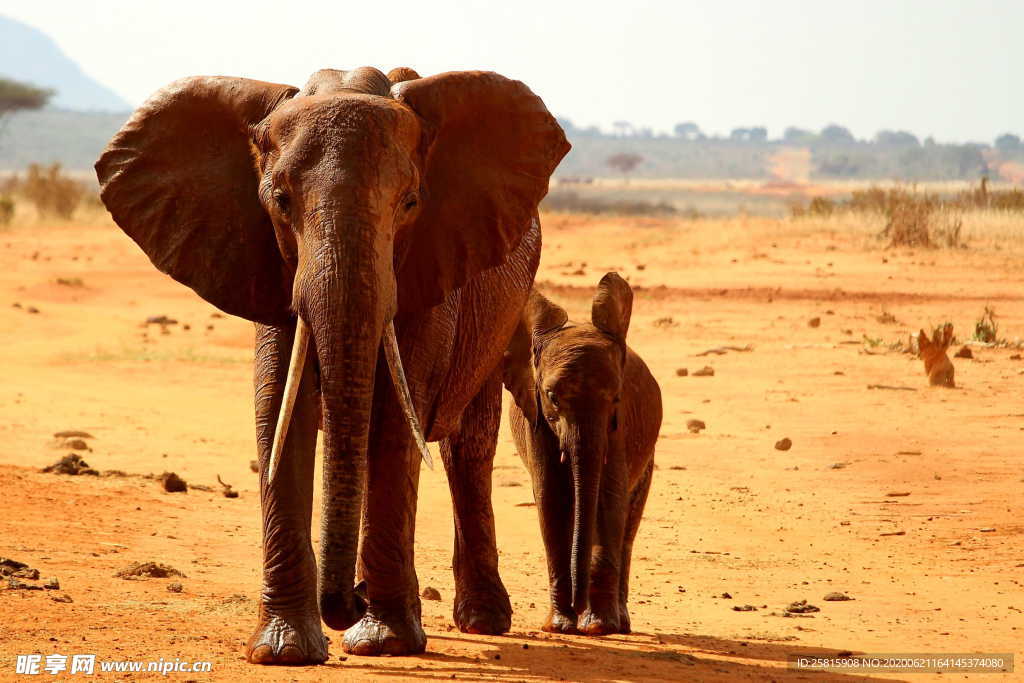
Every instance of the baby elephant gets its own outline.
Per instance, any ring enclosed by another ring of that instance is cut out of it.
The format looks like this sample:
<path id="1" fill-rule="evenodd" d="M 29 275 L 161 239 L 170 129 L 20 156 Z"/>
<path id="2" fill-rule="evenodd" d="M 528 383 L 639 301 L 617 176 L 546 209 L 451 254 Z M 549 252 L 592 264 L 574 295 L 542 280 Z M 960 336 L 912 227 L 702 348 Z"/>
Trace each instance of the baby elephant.
<path id="1" fill-rule="evenodd" d="M 602 279 L 592 303 L 591 321 L 583 323 L 568 322 L 566 311 L 533 290 L 505 356 L 504 383 L 515 399 L 509 414 L 516 446 L 530 472 L 547 557 L 551 606 L 543 631 L 593 634 L 630 633 L 627 599 L 631 551 L 651 483 L 654 451 L 662 420 L 661 390 L 642 359 L 625 345 L 632 307 L 632 289 L 617 273 L 607 273 Z"/>
<path id="2" fill-rule="evenodd" d="M 929 340 L 924 330 L 920 331 L 918 342 L 920 355 L 924 362 L 930 385 L 936 386 L 955 387 L 954 378 L 954 367 L 948 357 L 947 350 L 953 340 L 953 325 L 947 322 L 943 327 L 934 330 L 932 340 Z"/>

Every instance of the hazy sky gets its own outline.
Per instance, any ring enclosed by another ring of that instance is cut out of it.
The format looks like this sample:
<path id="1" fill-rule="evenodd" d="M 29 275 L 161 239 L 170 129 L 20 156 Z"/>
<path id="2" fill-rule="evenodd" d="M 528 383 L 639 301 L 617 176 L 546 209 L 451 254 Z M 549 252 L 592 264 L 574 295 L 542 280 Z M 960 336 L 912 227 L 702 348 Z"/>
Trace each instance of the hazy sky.
<path id="1" fill-rule="evenodd" d="M 833 121 L 847 126 L 859 137 L 869 137 L 882 128 L 906 129 L 945 141 L 988 140 L 1005 131 L 1024 133 L 1024 89 L 1019 69 L 1024 66 L 1024 3 L 1020 0 L 835 0 L 691 1 L 518 0 L 514 1 L 457 0 L 301 2 L 282 0 L 236 3 L 207 0 L 148 1 L 0 0 L 0 12 L 45 30 L 88 73 L 137 104 L 158 87 L 181 76 L 197 74 L 239 75 L 301 85 L 309 73 L 320 67 L 411 66 L 424 75 L 456 69 L 489 69 L 524 81 L 546 100 L 550 110 L 579 124 L 607 127 L 621 119 L 667 131 L 678 121 L 694 120 L 706 131 L 726 133 L 735 126 L 766 125 L 773 137 L 789 125 L 818 129 Z"/>

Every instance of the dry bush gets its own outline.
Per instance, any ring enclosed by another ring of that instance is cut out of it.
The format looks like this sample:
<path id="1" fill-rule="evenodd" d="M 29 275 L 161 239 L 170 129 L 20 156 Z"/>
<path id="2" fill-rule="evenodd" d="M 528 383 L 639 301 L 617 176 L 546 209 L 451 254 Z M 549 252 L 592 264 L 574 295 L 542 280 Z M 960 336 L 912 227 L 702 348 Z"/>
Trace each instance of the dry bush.
<path id="1" fill-rule="evenodd" d="M 71 219 L 87 193 L 84 184 L 64 173 L 59 162 L 48 166 L 33 163 L 28 167 L 25 177 L 14 176 L 5 183 L 8 192 L 22 197 L 34 206 L 41 217 L 50 218 Z"/>
<path id="2" fill-rule="evenodd" d="M 973 339 L 982 342 L 991 344 L 998 342 L 998 333 L 999 327 L 996 321 L 995 309 L 990 306 L 986 305 L 981 318 L 975 324 Z"/>
<path id="3" fill-rule="evenodd" d="M 880 236 L 889 240 L 889 246 L 924 247 L 931 247 L 935 246 L 930 233 L 930 217 L 936 208 L 930 202 L 920 200 L 908 195 L 904 198 L 890 203 L 886 210 L 887 223 Z"/>
<path id="4" fill-rule="evenodd" d="M 0 195 L 0 227 L 4 227 L 10 224 L 13 220 L 15 209 L 15 205 L 14 201 L 11 197 L 4 195 Z"/>
<path id="5" fill-rule="evenodd" d="M 677 209 L 672 205 L 663 201 L 653 202 L 641 200 L 605 199 L 583 196 L 576 192 L 570 191 L 553 191 L 546 196 L 541 205 L 542 210 L 554 212 L 591 214 L 600 215 L 605 214 L 639 216 L 655 216 L 672 215 L 677 213 Z M 699 213 L 692 209 L 687 211 L 687 218 L 699 218 Z"/>
<path id="6" fill-rule="evenodd" d="M 790 208 L 793 217 L 809 216 L 823 218 L 842 213 L 883 216 L 886 224 L 879 234 L 892 247 L 963 247 L 965 217 L 980 212 L 1006 214 L 1024 212 L 1024 191 L 1013 189 L 990 191 L 984 179 L 978 187 L 947 196 L 900 187 L 881 188 L 876 186 L 853 190 L 848 200 L 833 200 L 819 197 L 812 200 L 805 206 L 796 204 Z"/>

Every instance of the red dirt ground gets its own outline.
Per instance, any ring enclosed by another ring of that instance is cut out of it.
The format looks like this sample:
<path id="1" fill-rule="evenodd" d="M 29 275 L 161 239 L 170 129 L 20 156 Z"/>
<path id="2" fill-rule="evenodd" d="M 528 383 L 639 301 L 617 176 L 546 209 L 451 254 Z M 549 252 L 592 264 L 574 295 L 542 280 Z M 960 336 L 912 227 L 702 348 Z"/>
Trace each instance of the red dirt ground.
<path id="1" fill-rule="evenodd" d="M 617 269 L 637 287 L 630 343 L 648 362 L 663 389 L 666 407 L 652 492 L 636 544 L 631 611 L 635 634 L 602 638 L 549 636 L 537 630 L 547 610 L 544 558 L 527 476 L 503 427 L 494 477 L 502 574 L 514 604 L 513 631 L 506 637 L 473 636 L 452 629 L 451 504 L 442 471 L 422 473 L 416 559 L 421 585 L 439 588 L 441 602 L 423 602 L 429 650 L 420 658 L 340 658 L 340 634 L 331 632 L 331 661 L 324 667 L 261 669 L 244 663 L 242 646 L 255 622 L 260 536 L 251 388 L 252 325 L 220 316 L 191 292 L 156 272 L 130 241 L 109 225 L 24 227 L 0 234 L 0 352 L 3 362 L 0 433 L 0 552 L 58 578 L 71 603 L 51 601 L 52 591 L 0 590 L 0 679 L 14 678 L 16 654 L 93 653 L 101 660 L 210 660 L 213 674 L 170 674 L 179 680 L 462 679 L 486 681 L 810 679 L 810 674 L 786 669 L 788 655 L 854 652 L 1018 652 L 1024 635 L 1022 481 L 1024 363 L 1013 349 L 975 349 L 975 360 L 955 359 L 958 390 L 929 388 L 919 359 L 863 342 L 863 336 L 892 343 L 921 328 L 951 319 L 960 338 L 968 337 L 986 302 L 995 305 L 1005 337 L 1020 336 L 1024 321 L 1020 285 L 1024 255 L 1002 251 L 884 251 L 840 234 L 789 230 L 787 221 L 680 222 L 548 216 L 539 284 L 577 315 L 588 310 L 593 287 L 606 270 Z M 95 435 L 82 455 L 94 468 L 138 475 L 171 471 L 214 490 L 167 494 L 148 478 L 45 475 L 38 470 L 68 452 L 51 446 L 54 431 L 81 429 Z M 112 576 L 134 561 L 160 561 L 182 570 L 187 578 L 128 581 Z M 804 598 L 822 609 L 808 618 L 783 618 L 784 605 Z M 142 322 L 155 314 L 176 318 L 166 335 Z M 711 347 L 749 345 L 754 350 L 696 357 Z M 227 500 L 217 490 L 217 474 L 241 493 Z M 685 425 L 691 417 L 706 421 L 707 431 L 691 435 Z M 853 601 L 823 602 L 831 591 L 848 592 Z M 715 368 L 714 377 L 692 377 L 704 364 Z M 868 389 L 873 384 L 908 387 L 914 391 Z M 784 436 L 794 444 L 785 452 L 772 448 Z M 877 321 L 883 310 L 896 316 L 896 325 Z M 174 579 L 184 584 L 181 594 L 165 589 Z"/>

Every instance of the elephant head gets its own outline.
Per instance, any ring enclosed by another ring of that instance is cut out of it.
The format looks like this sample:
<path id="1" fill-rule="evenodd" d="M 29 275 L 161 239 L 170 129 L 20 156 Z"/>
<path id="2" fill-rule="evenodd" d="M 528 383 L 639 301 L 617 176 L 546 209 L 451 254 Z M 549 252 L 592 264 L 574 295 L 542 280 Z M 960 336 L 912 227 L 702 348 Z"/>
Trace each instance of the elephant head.
<path id="1" fill-rule="evenodd" d="M 554 168 L 570 148 L 561 130 L 540 99 L 523 84 L 488 72 L 453 72 L 420 79 L 411 69 L 397 69 L 389 76 L 367 67 L 349 71 L 317 71 L 302 91 L 290 86 L 240 78 L 194 77 L 177 81 L 151 96 L 116 134 L 96 164 L 102 199 L 118 225 L 139 245 L 157 267 L 224 311 L 264 324 L 289 325 L 297 318 L 296 338 L 271 463 L 283 444 L 310 336 L 320 371 L 324 440 L 324 519 L 319 567 L 321 612 L 330 627 L 345 628 L 360 617 L 360 604 L 352 588 L 366 465 L 368 433 L 377 358 L 383 344 L 407 416 L 416 421 L 398 359 L 392 321 L 395 314 L 435 306 L 481 271 L 501 264 L 530 226 Z"/>
<path id="2" fill-rule="evenodd" d="M 534 290 L 530 295 L 520 323 L 506 353 L 504 371 L 504 382 L 532 429 L 535 444 L 541 445 L 542 456 L 570 468 L 573 500 L 573 529 L 571 559 L 573 606 L 579 615 L 587 606 L 591 561 L 599 495 L 604 465 L 618 438 L 619 407 L 626 356 L 626 338 L 632 310 L 632 289 L 617 273 L 608 273 L 602 279 L 592 302 L 590 323 L 569 323 L 566 311 Z"/>

